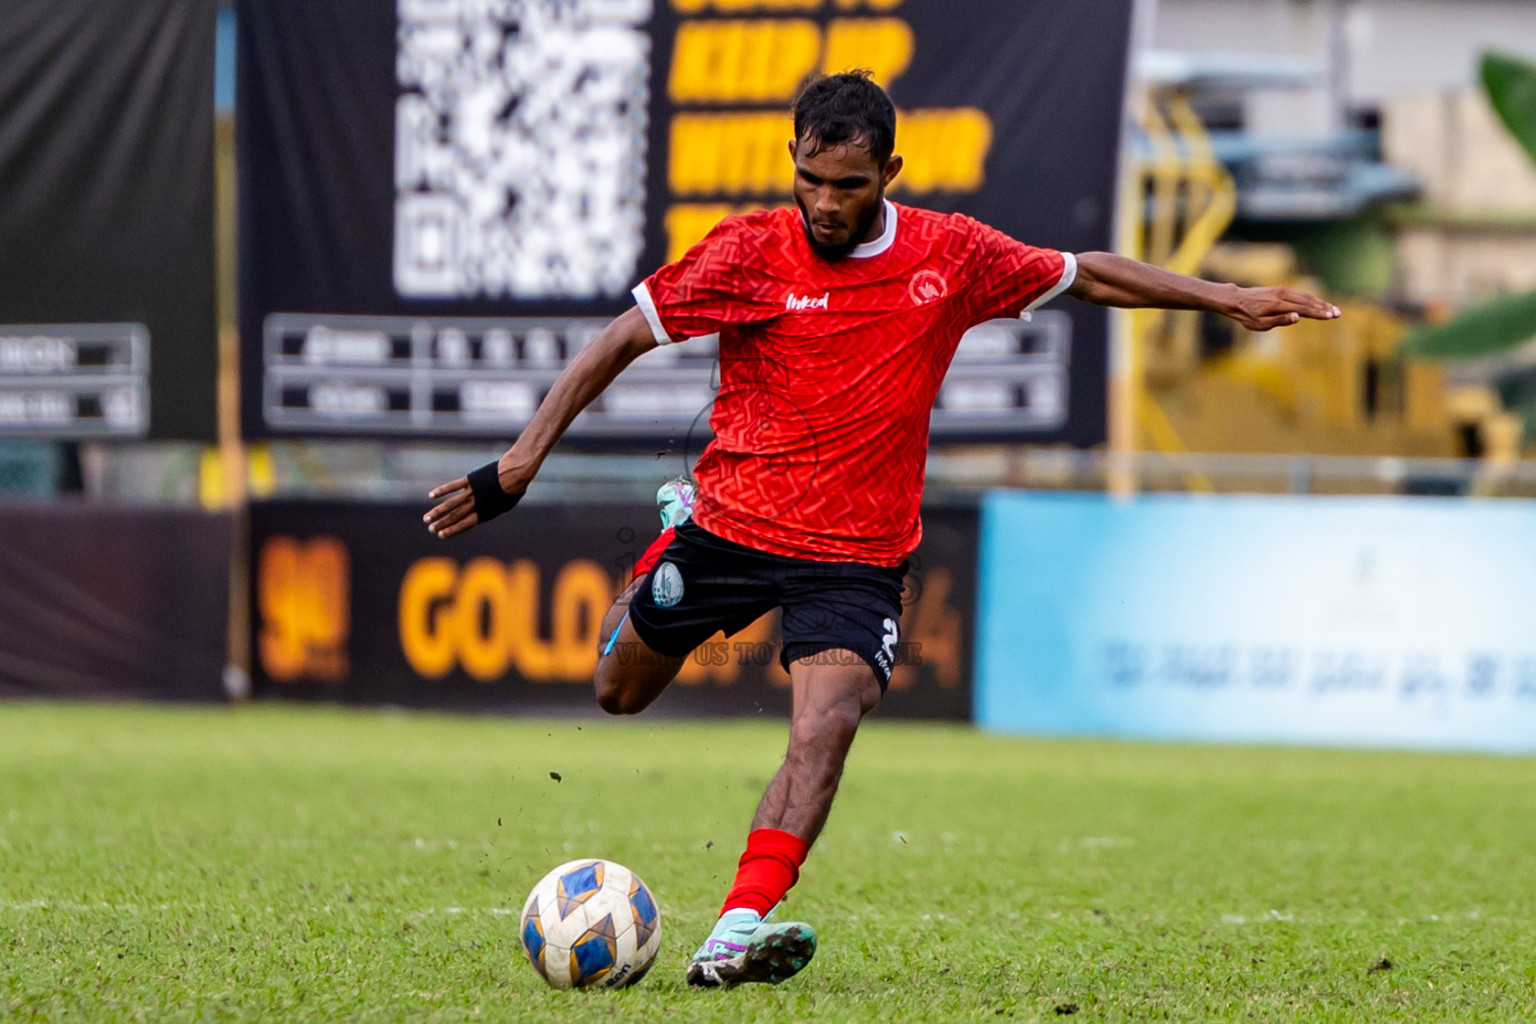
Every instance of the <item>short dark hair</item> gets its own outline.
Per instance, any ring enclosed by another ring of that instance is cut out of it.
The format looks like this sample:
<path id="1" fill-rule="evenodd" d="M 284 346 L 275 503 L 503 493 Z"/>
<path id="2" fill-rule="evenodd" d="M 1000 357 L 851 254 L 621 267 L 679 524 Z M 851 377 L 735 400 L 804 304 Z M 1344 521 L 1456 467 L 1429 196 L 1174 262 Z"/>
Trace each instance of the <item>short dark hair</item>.
<path id="1" fill-rule="evenodd" d="M 813 140 L 817 148 L 850 143 L 866 148 L 877 166 L 883 168 L 895 150 L 896 109 L 888 94 L 873 80 L 871 71 L 860 69 L 813 78 L 800 92 L 792 105 L 796 140 Z"/>

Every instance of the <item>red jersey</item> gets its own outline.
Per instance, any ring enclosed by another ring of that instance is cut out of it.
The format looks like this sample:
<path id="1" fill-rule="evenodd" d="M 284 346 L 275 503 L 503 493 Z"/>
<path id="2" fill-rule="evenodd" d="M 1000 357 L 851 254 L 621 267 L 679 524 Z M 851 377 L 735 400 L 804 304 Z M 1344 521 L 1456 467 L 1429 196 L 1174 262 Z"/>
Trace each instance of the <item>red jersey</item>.
<path id="1" fill-rule="evenodd" d="M 719 333 L 720 385 L 709 421 L 716 436 L 697 463 L 695 521 L 713 534 L 760 551 L 803 558 L 897 566 L 918 546 L 931 408 L 963 333 L 986 320 L 1017 316 L 1068 289 L 1076 277 L 1072 255 L 1029 247 L 963 214 L 944 214 L 886 203 L 884 235 L 831 262 L 811 248 L 797 207 L 727 217 L 680 260 L 658 271 L 633 290 L 659 344 Z"/>

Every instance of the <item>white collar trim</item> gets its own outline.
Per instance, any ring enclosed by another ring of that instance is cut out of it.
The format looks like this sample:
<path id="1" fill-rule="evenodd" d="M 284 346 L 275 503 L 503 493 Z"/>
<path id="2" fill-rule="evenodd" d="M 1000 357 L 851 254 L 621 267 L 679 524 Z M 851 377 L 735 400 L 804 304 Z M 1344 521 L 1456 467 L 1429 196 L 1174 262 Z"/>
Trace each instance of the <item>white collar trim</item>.
<path id="1" fill-rule="evenodd" d="M 883 234 L 875 240 L 860 244 L 849 254 L 850 258 L 863 259 L 880 255 L 889 249 L 894 243 L 896 237 L 898 213 L 896 207 L 888 200 L 883 200 L 885 219 Z"/>

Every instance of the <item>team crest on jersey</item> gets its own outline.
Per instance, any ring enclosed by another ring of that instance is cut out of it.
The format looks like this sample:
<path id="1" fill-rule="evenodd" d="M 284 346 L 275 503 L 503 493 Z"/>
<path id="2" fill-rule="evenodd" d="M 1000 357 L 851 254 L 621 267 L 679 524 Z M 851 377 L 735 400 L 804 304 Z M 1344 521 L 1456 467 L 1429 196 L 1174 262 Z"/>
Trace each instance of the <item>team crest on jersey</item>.
<path id="1" fill-rule="evenodd" d="M 946 279 L 936 271 L 924 269 L 918 272 L 913 276 L 909 284 L 909 294 L 916 305 L 925 305 L 945 298 L 948 293 L 948 284 Z"/>
<path id="2" fill-rule="evenodd" d="M 680 571 L 676 565 L 670 562 L 662 562 L 655 570 L 652 581 L 652 593 L 654 602 L 658 607 L 669 608 L 679 604 L 684 593 L 684 584 Z"/>

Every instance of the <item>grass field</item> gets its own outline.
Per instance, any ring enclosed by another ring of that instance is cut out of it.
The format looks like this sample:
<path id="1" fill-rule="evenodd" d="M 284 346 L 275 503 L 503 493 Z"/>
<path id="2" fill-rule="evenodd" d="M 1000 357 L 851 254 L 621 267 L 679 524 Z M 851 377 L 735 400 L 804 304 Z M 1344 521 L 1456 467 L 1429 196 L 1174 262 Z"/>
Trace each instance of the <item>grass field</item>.
<path id="1" fill-rule="evenodd" d="M 820 928 L 822 951 L 805 974 L 778 989 L 690 992 L 681 973 L 728 884 L 749 816 L 785 740 L 780 723 L 518 721 L 276 708 L 181 710 L 0 704 L 0 1020 L 237 1020 L 968 1021 L 1006 1017 L 1022 1020 L 1511 1020 L 1536 1018 L 1536 765 L 1526 760 L 1031 741 L 987 736 L 956 728 L 873 725 L 860 737 L 839 804 L 788 908 Z M 553 994 L 519 957 L 515 915 L 528 888 L 549 866 L 582 855 L 608 856 L 636 868 L 658 895 L 665 916 L 661 962 L 637 990 Z"/>

